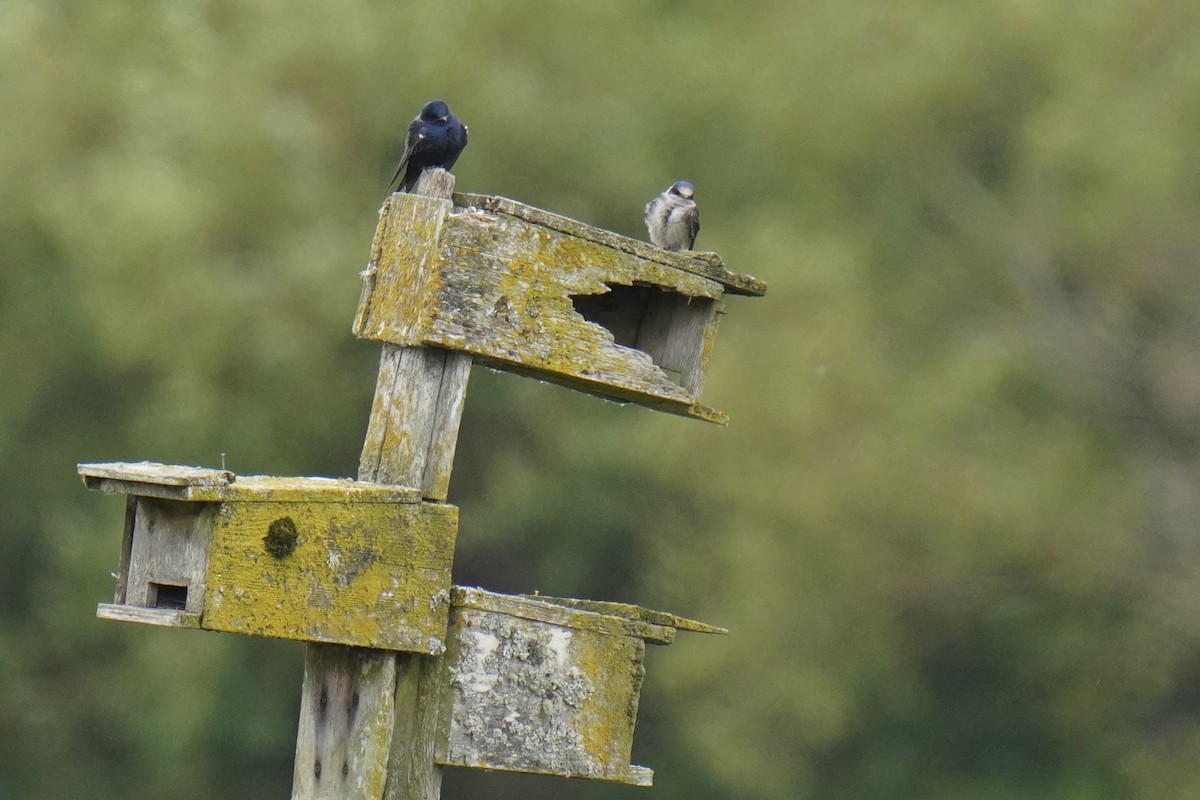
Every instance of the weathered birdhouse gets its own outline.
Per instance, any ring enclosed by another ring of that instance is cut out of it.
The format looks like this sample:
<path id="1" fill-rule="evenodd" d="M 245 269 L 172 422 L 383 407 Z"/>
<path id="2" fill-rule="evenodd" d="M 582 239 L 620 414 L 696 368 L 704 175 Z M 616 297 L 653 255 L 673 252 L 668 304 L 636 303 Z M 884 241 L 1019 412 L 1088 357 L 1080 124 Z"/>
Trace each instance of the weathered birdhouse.
<path id="1" fill-rule="evenodd" d="M 441 717 L 446 734 L 440 739 L 435 758 L 441 764 L 608 780 L 643 786 L 651 784 L 652 770 L 629 763 L 644 668 L 645 643 L 669 644 L 677 628 L 721 634 L 726 631 L 672 615 L 623 604 L 498 594 L 475 588 L 453 588 L 447 652 L 441 658 Z"/>
<path id="2" fill-rule="evenodd" d="M 98 617 L 137 622 L 433 654 L 443 651 L 449 605 L 450 574 L 457 527 L 457 507 L 421 501 L 419 491 L 403 487 L 320 478 L 242 477 L 227 471 L 146 463 L 79 464 L 78 471 L 89 489 L 127 495 L 125 528 L 114 603 L 98 606 Z"/>
<path id="3" fill-rule="evenodd" d="M 411 194 L 394 194 L 384 204 L 353 329 L 359 337 L 406 346 L 429 345 L 466 352 L 489 366 L 519 372 L 609 398 L 723 423 L 727 416 L 699 403 L 726 293 L 762 295 L 766 286 L 754 278 L 726 271 L 717 254 L 669 251 L 501 197 L 455 193 L 453 201 Z"/>

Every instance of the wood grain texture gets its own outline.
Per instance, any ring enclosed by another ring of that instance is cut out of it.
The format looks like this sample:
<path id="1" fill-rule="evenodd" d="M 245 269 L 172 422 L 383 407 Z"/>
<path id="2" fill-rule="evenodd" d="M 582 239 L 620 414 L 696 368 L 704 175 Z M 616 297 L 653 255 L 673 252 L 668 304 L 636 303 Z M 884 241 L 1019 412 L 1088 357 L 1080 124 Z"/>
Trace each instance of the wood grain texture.
<path id="1" fill-rule="evenodd" d="M 650 303 L 638 332 L 637 348 L 649 354 L 654 362 L 695 397 L 699 397 L 702 389 L 723 302 L 691 298 L 680 295 L 659 293 Z"/>
<path id="2" fill-rule="evenodd" d="M 533 616 L 543 616 L 543 602 L 456 588 L 446 653 L 442 658 L 442 714 L 446 722 L 446 736 L 438 751 L 438 761 L 448 765 L 549 774 L 649 785 L 652 772 L 629 764 L 642 677 L 645 644 L 641 638 L 621 634 L 612 617 L 559 607 L 558 611 L 571 611 L 567 625 L 478 607 L 532 608 Z"/>
<path id="3" fill-rule="evenodd" d="M 438 272 L 438 245 L 443 223 L 453 206 L 449 200 L 409 194 L 394 194 L 385 201 L 373 245 L 371 260 L 363 274 L 363 289 L 352 329 L 358 337 L 382 340 L 384 331 L 393 332 L 387 340 L 402 344 L 418 344 L 417 333 L 429 322 Z"/>
<path id="4" fill-rule="evenodd" d="M 87 480 L 92 478 L 151 483 L 166 486 L 196 486 L 207 487 L 228 485 L 236 477 L 231 471 L 197 467 L 170 465 L 148 462 L 135 462 L 79 463 L 76 470 L 84 479 L 89 488 L 93 488 Z"/>
<path id="5" fill-rule="evenodd" d="M 416 491 L 429 499 L 444 500 L 447 494 L 471 364 L 469 355 L 431 347 L 408 347 L 384 344 L 376 390 L 359 468 L 359 480 L 419 487 Z"/>
<path id="6" fill-rule="evenodd" d="M 192 502 L 234 502 L 245 503 L 282 501 L 344 503 L 351 502 L 374 503 L 418 503 L 421 498 L 421 490 L 400 485 L 384 485 L 347 479 L 307 477 L 236 476 L 227 472 L 228 481 L 220 483 L 179 483 L 170 475 L 194 468 L 145 462 L 141 464 L 79 464 L 78 468 L 89 488 L 96 491 Z M 160 483 L 155 477 L 164 478 Z"/>
<path id="7" fill-rule="evenodd" d="M 387 777 L 387 762 L 393 725 L 396 678 L 396 659 L 389 652 L 328 645 L 312 645 L 307 649 L 293 782 L 293 797 L 308 800 L 363 800 L 382 797 Z"/>
<path id="8" fill-rule="evenodd" d="M 203 627 L 211 630 L 428 653 L 442 652 L 448 611 L 448 593 L 458 513 L 454 506 L 430 503 L 354 503 L 258 502 L 221 504 L 215 520 L 204 601 Z M 271 527 L 280 520 L 292 538 L 271 547 Z"/>
<path id="9" fill-rule="evenodd" d="M 156 625 L 166 627 L 197 629 L 201 627 L 201 615 L 181 610 L 137 607 L 114 603 L 100 603 L 97 607 L 96 617 L 102 619 Z"/>
<path id="10" fill-rule="evenodd" d="M 121 551 L 115 576 L 114 603 L 121 604 L 126 602 L 130 563 L 132 552 L 136 515 L 137 499 L 134 495 L 126 496 L 126 509 L 124 521 Z"/>
<path id="11" fill-rule="evenodd" d="M 395 698 L 395 725 L 391 739 L 391 751 L 389 759 L 389 775 L 384 795 L 385 800 L 435 800 L 440 796 L 441 768 L 435 758 L 437 746 L 446 739 L 445 723 L 440 714 L 442 657 L 431 657 L 414 654 L 396 653 L 395 658 L 397 676 Z"/>
<path id="12" fill-rule="evenodd" d="M 126 601 L 130 606 L 155 607 L 159 605 L 159 586 L 181 587 L 186 590 L 186 604 L 182 610 L 199 614 L 203 608 L 206 572 L 215 510 L 215 506 L 139 496 L 136 506 L 126 588 Z"/>

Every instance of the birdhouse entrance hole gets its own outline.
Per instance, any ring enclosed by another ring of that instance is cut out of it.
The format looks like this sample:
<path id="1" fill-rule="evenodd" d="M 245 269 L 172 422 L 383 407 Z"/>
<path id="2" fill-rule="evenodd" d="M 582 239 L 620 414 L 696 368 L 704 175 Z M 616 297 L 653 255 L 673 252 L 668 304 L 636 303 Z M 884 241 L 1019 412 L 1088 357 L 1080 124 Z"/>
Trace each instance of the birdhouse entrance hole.
<path id="1" fill-rule="evenodd" d="M 184 610 L 187 604 L 188 589 L 187 585 L 180 585 L 148 582 L 148 605 L 154 608 Z"/>
<path id="2" fill-rule="evenodd" d="M 608 291 L 601 294 L 582 294 L 570 296 L 575 311 L 587 321 L 604 327 L 612 336 L 617 345 L 643 351 L 674 382 L 693 394 L 700 394 L 705 364 L 704 340 L 707 329 L 715 322 L 716 302 L 712 298 L 690 296 L 646 284 L 628 285 L 607 282 Z"/>

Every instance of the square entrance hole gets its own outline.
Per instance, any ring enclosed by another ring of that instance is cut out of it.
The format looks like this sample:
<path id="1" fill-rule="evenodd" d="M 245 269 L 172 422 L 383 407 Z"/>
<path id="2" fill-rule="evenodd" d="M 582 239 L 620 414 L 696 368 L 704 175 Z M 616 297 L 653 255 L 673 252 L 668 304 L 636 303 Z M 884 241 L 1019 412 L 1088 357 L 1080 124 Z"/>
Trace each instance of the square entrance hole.
<path id="1" fill-rule="evenodd" d="M 186 585 L 149 582 L 148 587 L 148 603 L 150 607 L 163 609 L 182 610 L 186 609 L 188 590 Z"/>

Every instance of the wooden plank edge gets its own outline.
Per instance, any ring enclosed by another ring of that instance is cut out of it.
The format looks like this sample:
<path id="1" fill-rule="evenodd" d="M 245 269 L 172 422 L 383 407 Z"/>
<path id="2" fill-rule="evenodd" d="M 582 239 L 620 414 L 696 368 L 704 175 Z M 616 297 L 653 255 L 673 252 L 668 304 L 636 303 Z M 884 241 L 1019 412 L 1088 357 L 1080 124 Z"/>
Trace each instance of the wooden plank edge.
<path id="1" fill-rule="evenodd" d="M 654 644 L 669 644 L 674 640 L 675 628 L 584 609 L 573 609 L 563 605 L 545 602 L 536 596 L 502 594 L 477 587 L 465 587 L 456 585 L 451 588 L 451 607 L 472 609 L 486 612 L 506 614 L 513 617 L 571 628 L 598 632 L 602 634 L 632 636 Z"/>
<path id="2" fill-rule="evenodd" d="M 582 772 L 566 773 L 545 769 L 519 767 L 501 763 L 492 763 L 482 759 L 468 760 L 454 760 L 439 752 L 435 757 L 435 762 L 441 766 L 448 767 L 549 776 L 576 780 L 580 779 L 622 784 L 648 788 L 653 785 L 653 769 L 644 766 L 634 765 L 620 765 L 607 771 L 588 774 Z"/>
<path id="3" fill-rule="evenodd" d="M 520 596 L 568 607 L 660 625 L 693 632 L 720 635 L 728 635 L 728 629 L 693 620 L 668 612 L 658 611 L 627 603 L 524 594 Z"/>
<path id="4" fill-rule="evenodd" d="M 101 619 L 157 625 L 159 626 L 192 629 L 200 629 L 200 614 L 180 610 L 149 608 L 120 604 L 100 603 L 97 607 L 96 616 Z"/>
<path id="5" fill-rule="evenodd" d="M 648 243 L 500 196 L 469 193 L 454 193 L 453 199 L 456 206 L 464 209 L 475 208 L 494 213 L 502 213 L 570 235 L 586 239 L 636 256 L 717 281 L 727 288 L 728 293 L 752 296 L 764 296 L 767 289 L 767 285 L 756 277 L 728 271 L 717 253 L 689 251 L 668 251 Z"/>
<path id="6" fill-rule="evenodd" d="M 164 464 L 160 462 L 142 461 L 144 462 L 112 462 L 82 463 L 77 464 L 77 473 L 84 478 L 108 479 L 121 481 L 150 483 L 167 486 L 186 486 L 203 487 L 228 485 L 236 479 L 236 475 L 231 470 Z"/>
<path id="7" fill-rule="evenodd" d="M 603 382 L 535 369 L 512 362 L 472 353 L 475 363 L 492 370 L 514 374 L 570 389 L 618 404 L 634 404 L 651 410 L 699 420 L 723 426 L 728 425 L 729 417 L 725 412 L 694 402 L 684 402 L 624 389 Z"/>
<path id="8" fill-rule="evenodd" d="M 394 503 L 409 504 L 421 502 L 421 492 L 415 488 L 389 484 L 376 484 L 345 479 L 312 477 L 300 478 L 278 478 L 266 476 L 242 476 L 234 483 L 224 486 L 189 486 L 83 475 L 83 482 L 88 489 L 108 494 L 120 494 L 192 502 L 239 502 L 244 503 L 267 502 L 358 503 Z"/>

